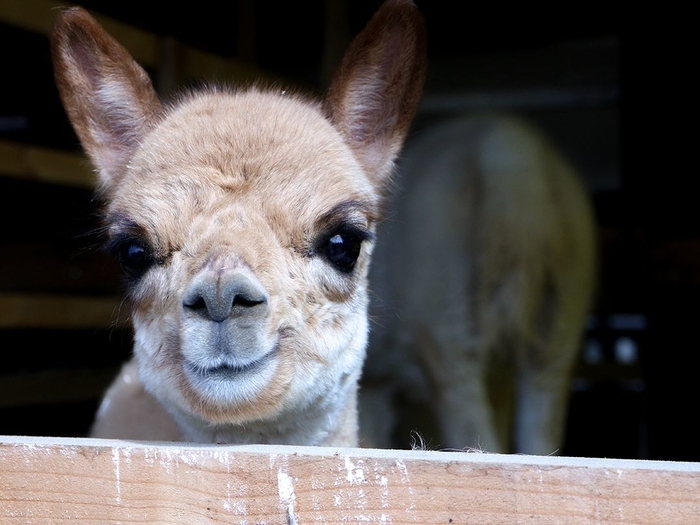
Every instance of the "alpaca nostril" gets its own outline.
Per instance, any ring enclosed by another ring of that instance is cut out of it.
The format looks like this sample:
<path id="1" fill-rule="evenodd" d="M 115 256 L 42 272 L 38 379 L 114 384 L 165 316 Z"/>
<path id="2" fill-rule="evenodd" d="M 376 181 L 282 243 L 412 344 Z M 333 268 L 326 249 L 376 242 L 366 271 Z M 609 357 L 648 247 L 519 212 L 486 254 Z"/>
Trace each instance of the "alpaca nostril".
<path id="1" fill-rule="evenodd" d="M 203 297 L 198 297 L 190 304 L 185 302 L 184 305 L 189 308 L 195 311 L 200 311 L 206 314 L 207 308 L 206 302 Z"/>
<path id="2" fill-rule="evenodd" d="M 265 302 L 265 299 L 253 299 L 240 295 L 236 295 L 233 300 L 233 307 L 237 306 L 246 307 L 252 307 L 256 306 Z"/>
<path id="3" fill-rule="evenodd" d="M 253 275 L 246 272 L 231 272 L 223 274 L 211 272 L 205 272 L 195 277 L 183 299 L 183 306 L 185 310 L 208 318 L 216 322 L 222 322 L 230 317 L 237 318 L 248 318 L 252 320 L 265 317 L 269 311 L 266 291 L 262 285 Z"/>

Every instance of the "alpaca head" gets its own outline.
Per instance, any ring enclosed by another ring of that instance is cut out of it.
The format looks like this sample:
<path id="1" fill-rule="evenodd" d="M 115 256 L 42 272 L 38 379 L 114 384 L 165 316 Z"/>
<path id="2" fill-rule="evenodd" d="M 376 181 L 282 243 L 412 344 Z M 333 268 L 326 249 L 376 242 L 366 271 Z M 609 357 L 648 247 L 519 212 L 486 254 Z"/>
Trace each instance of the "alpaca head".
<path id="1" fill-rule="evenodd" d="M 392 167 L 417 107 L 425 68 L 423 22 L 410 1 L 388 0 L 350 46 L 323 102 L 275 89 L 211 87 L 182 95 L 172 103 L 161 102 L 143 68 L 83 10 L 76 7 L 59 12 L 51 42 L 57 84 L 68 116 L 98 174 L 98 192 L 104 202 L 104 216 L 109 248 L 117 255 L 127 278 L 135 340 L 134 351 L 142 384 L 178 418 L 210 425 L 244 425 L 250 422 L 281 421 L 285 415 L 323 406 L 340 413 L 353 399 L 364 358 L 367 333 L 367 273 L 383 194 L 389 189 Z"/>

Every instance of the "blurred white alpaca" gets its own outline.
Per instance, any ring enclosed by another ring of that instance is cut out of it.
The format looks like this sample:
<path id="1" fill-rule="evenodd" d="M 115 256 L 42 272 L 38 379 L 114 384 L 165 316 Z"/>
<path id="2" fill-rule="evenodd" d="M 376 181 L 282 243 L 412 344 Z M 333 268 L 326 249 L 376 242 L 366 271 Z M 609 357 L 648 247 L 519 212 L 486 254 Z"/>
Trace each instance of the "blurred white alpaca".
<path id="1" fill-rule="evenodd" d="M 427 445 L 438 448 L 477 448 L 492 452 L 553 454 L 562 446 L 569 398 L 570 378 L 594 292 L 596 253 L 594 218 L 588 198 L 572 167 L 544 136 L 519 119 L 498 115 L 459 118 L 425 128 L 407 147 L 399 169 L 403 191 L 397 194 L 381 230 L 370 279 L 373 290 L 372 329 L 361 394 L 361 423 L 364 446 L 397 446 L 391 437 L 398 423 L 395 404 L 399 397 L 410 403 L 429 406 L 438 428 L 439 441 Z M 425 429 L 410 421 L 403 423 L 423 434 Z"/>

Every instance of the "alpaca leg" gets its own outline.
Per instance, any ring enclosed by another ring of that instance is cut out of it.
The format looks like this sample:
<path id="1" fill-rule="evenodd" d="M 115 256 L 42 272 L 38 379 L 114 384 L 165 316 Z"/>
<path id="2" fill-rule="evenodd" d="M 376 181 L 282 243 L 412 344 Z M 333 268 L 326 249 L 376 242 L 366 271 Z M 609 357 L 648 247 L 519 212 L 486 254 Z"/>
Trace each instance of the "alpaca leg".
<path id="1" fill-rule="evenodd" d="M 441 393 L 437 397 L 437 411 L 443 437 L 445 448 L 458 449 L 471 448 L 494 453 L 506 452 L 494 428 L 493 413 L 482 378 L 478 377 L 466 378 L 458 384 L 444 385 Z"/>
<path id="2" fill-rule="evenodd" d="M 561 354 L 558 361 L 543 366 L 527 363 L 518 378 L 518 393 L 516 423 L 516 452 L 537 455 L 549 455 L 559 453 L 563 445 L 568 407 L 570 396 L 571 363 L 575 357 L 577 345 L 570 343 L 568 348 L 560 348 Z"/>
<path id="3" fill-rule="evenodd" d="M 363 384 L 359 392 L 359 415 L 360 437 L 360 446 L 364 448 L 376 448 L 387 449 L 394 448 L 393 434 L 396 424 L 396 412 L 392 401 L 396 390 L 391 386 L 373 385 Z"/>
<path id="4" fill-rule="evenodd" d="M 443 447 L 457 449 L 472 448 L 496 453 L 505 451 L 505 445 L 497 435 L 494 425 L 493 411 L 489 398 L 484 365 L 480 360 L 469 359 L 468 355 L 474 357 L 474 352 L 463 348 L 444 348 L 439 352 L 445 359 L 432 359 L 426 366 L 432 387 L 435 409 L 443 440 Z"/>

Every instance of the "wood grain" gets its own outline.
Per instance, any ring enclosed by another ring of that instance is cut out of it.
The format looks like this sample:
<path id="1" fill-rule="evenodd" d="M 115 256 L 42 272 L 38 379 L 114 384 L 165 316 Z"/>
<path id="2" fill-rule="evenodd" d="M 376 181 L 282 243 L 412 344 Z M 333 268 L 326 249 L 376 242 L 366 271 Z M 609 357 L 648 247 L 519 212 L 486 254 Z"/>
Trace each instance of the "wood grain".
<path id="1" fill-rule="evenodd" d="M 307 523 L 480 524 L 694 524 L 700 515 L 700 465 L 691 463 L 498 455 L 476 453 L 265 446 L 203 446 L 80 439 L 0 437 L 0 522 L 7 523 L 39 524 L 48 523 L 174 523 L 303 524 Z"/>

